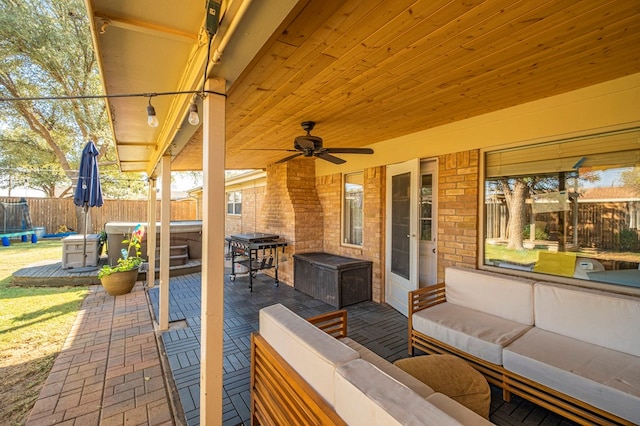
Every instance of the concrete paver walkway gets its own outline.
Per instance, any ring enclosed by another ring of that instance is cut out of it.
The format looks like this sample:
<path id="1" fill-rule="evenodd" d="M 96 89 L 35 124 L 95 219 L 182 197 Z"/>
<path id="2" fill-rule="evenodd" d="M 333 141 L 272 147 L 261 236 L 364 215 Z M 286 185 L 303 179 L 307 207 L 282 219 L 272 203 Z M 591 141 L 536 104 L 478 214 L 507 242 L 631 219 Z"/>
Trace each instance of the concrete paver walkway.
<path id="1" fill-rule="evenodd" d="M 91 286 L 63 348 L 54 363 L 52 370 L 28 419 L 27 425 L 32 426 L 57 424 L 62 425 L 171 425 L 175 424 L 146 295 L 139 281 L 130 294 L 114 297 L 107 294 L 101 286 Z"/>

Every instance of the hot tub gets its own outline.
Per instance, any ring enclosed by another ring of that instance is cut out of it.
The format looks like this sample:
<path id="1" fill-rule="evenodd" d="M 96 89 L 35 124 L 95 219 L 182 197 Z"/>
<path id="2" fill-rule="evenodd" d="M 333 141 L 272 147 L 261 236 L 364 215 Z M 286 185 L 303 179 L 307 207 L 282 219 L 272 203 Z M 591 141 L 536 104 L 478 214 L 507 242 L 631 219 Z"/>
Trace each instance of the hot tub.
<path id="1" fill-rule="evenodd" d="M 192 220 L 190 221 L 174 221 L 170 222 L 170 246 L 176 246 L 187 245 L 189 259 L 200 259 L 202 256 L 202 221 L 198 220 Z M 109 264 L 116 264 L 121 255 L 120 250 L 128 246 L 121 241 L 130 238 L 134 229 L 139 223 L 145 226 L 145 234 L 141 246 L 142 257 L 146 259 L 146 242 L 147 222 L 109 222 L 105 225 L 105 229 L 107 236 L 108 258 Z M 160 222 L 156 222 L 156 247 L 159 247 L 160 237 Z"/>

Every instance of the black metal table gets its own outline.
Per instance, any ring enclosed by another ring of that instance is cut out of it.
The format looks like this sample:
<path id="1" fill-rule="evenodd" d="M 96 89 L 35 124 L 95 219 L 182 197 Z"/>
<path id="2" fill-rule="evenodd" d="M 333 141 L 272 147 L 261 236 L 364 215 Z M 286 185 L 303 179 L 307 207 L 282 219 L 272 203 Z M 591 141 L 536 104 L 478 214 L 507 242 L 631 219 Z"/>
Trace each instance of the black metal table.
<path id="1" fill-rule="evenodd" d="M 279 235 L 260 233 L 251 233 L 245 234 L 232 235 L 227 238 L 229 252 L 231 256 L 231 269 L 230 280 L 234 281 L 237 274 L 249 274 L 249 287 L 252 292 L 252 279 L 256 277 L 258 272 L 267 269 L 275 269 L 274 281 L 276 286 L 279 286 L 278 275 L 278 252 L 281 247 L 283 254 L 287 244 L 284 240 L 280 239 Z M 236 265 L 240 265 L 248 270 L 245 272 L 236 272 Z"/>

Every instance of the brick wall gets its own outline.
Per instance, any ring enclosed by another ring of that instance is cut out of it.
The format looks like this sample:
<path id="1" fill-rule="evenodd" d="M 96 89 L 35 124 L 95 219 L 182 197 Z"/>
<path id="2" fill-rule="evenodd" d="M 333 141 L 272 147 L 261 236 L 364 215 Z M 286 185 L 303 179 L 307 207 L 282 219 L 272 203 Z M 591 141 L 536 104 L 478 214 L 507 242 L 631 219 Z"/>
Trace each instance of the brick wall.
<path id="1" fill-rule="evenodd" d="M 261 211 L 264 200 L 266 189 L 263 185 L 259 187 L 251 188 L 246 188 L 242 190 L 242 222 L 241 229 L 242 233 L 246 233 L 261 232 L 258 228 L 258 217 Z"/>
<path id="2" fill-rule="evenodd" d="M 341 218 L 342 204 L 342 174 L 336 174 L 324 176 L 316 178 L 317 193 L 324 213 L 323 222 L 324 234 L 322 251 L 334 254 L 372 261 L 372 299 L 378 303 L 384 300 L 384 213 L 385 203 L 384 193 L 385 181 L 385 167 L 377 167 L 364 170 L 364 214 L 363 247 L 343 246 L 341 242 L 341 230 L 342 222 Z"/>
<path id="3" fill-rule="evenodd" d="M 233 235 L 242 233 L 242 216 L 238 215 L 234 215 L 226 214 L 225 223 L 225 235 Z"/>
<path id="4" fill-rule="evenodd" d="M 225 235 L 231 235 L 247 233 L 260 232 L 258 225 L 258 216 L 260 215 L 266 190 L 264 186 L 248 188 L 242 189 L 242 215 L 234 215 L 226 214 L 225 223 Z"/>
<path id="5" fill-rule="evenodd" d="M 385 206 L 386 166 L 365 169 L 364 192 L 364 215 L 365 219 L 364 230 L 364 239 L 365 257 L 369 260 L 373 261 L 372 278 L 372 300 L 380 303 L 384 301 L 384 276 L 385 262 L 384 260 L 385 248 L 384 230 L 385 226 Z"/>
<path id="6" fill-rule="evenodd" d="M 478 201 L 479 179 L 479 150 L 473 150 L 444 155 L 439 157 L 438 202 L 438 279 L 443 281 L 445 268 L 449 266 L 460 266 L 476 269 L 478 246 Z"/>
<path id="7" fill-rule="evenodd" d="M 279 275 L 283 282 L 293 286 L 293 267 L 292 254 L 319 251 L 372 261 L 372 299 L 377 302 L 384 302 L 385 204 L 386 166 L 364 169 L 364 210 L 365 220 L 362 247 L 343 246 L 341 242 L 342 174 L 315 177 L 315 161 L 303 158 L 269 166 L 267 170 L 267 186 L 243 190 L 243 213 L 241 217 L 227 216 L 227 230 L 236 229 L 243 233 L 252 232 L 275 233 L 286 239 L 289 245 L 281 259 Z M 439 157 L 438 264 L 438 279 L 443 280 L 446 266 L 459 266 L 476 268 L 478 223 L 479 152 L 475 150 L 449 154 Z"/>
<path id="8" fill-rule="evenodd" d="M 323 251 L 328 253 L 337 254 L 341 254 L 340 250 L 341 244 L 341 230 L 342 174 L 338 173 L 337 174 L 327 175 L 316 178 L 316 183 L 317 193 L 322 206 L 323 214 L 323 225 L 324 230 L 323 241 Z"/>

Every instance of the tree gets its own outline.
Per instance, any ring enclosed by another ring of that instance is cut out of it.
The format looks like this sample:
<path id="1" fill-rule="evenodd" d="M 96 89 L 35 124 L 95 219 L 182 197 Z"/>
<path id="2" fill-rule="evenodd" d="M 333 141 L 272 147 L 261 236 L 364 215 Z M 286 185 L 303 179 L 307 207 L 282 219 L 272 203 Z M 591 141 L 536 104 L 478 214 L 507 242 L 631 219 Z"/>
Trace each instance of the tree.
<path id="1" fill-rule="evenodd" d="M 507 249 L 522 250 L 524 247 L 524 234 L 530 207 L 527 207 L 527 199 L 533 195 L 565 190 L 567 181 L 572 181 L 577 182 L 581 180 L 589 181 L 593 181 L 597 180 L 597 176 L 589 173 L 579 176 L 576 171 L 566 172 L 552 173 L 544 175 L 535 175 L 515 177 L 505 177 L 497 180 L 494 184 L 497 190 L 504 195 L 508 211 L 507 232 Z"/>
<path id="2" fill-rule="evenodd" d="M 513 179 L 500 179 L 499 183 L 505 198 L 509 214 L 507 230 L 507 236 L 508 240 L 507 249 L 523 250 L 524 232 L 526 221 L 526 199 L 528 198 L 533 181 L 529 178 L 515 178 Z"/>
<path id="3" fill-rule="evenodd" d="M 637 166 L 624 171 L 621 174 L 621 178 L 623 185 L 627 187 L 632 188 L 640 193 L 640 167 Z"/>
<path id="4" fill-rule="evenodd" d="M 0 153 L 0 188 L 8 189 L 11 195 L 11 189 L 18 186 L 27 187 L 40 190 L 49 197 L 54 197 L 57 184 L 65 180 L 66 176 L 57 162 L 55 156 L 48 147 L 38 139 L 2 139 L 0 143 L 1 148 Z"/>
<path id="5" fill-rule="evenodd" d="M 106 196 L 119 196 L 142 191 L 145 185 L 140 175 L 124 175 L 117 169 L 114 146 L 107 121 L 105 100 L 82 97 L 102 93 L 99 75 L 90 37 L 89 24 L 83 2 L 78 0 L 0 0 L 0 60 L 3 65 L 0 69 L 0 97 L 14 100 L 2 102 L 0 113 L 0 165 L 13 171 L 10 180 L 26 170 L 29 174 L 28 186 L 46 191 L 52 197 L 55 185 L 67 186 L 58 196 L 69 196 L 77 179 L 77 170 L 82 149 L 88 140 L 94 140 L 101 154 L 99 158 L 104 183 L 103 188 Z M 15 99 L 73 97 L 67 100 L 46 100 L 32 101 Z M 0 184 L 8 185 L 6 180 Z"/>

